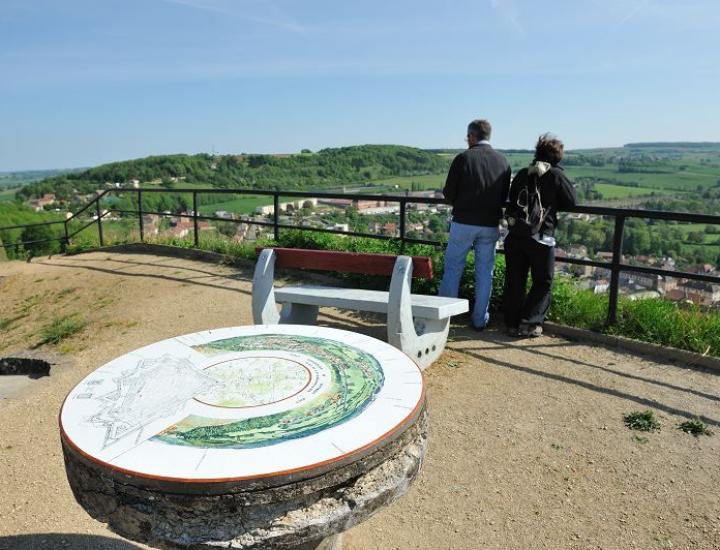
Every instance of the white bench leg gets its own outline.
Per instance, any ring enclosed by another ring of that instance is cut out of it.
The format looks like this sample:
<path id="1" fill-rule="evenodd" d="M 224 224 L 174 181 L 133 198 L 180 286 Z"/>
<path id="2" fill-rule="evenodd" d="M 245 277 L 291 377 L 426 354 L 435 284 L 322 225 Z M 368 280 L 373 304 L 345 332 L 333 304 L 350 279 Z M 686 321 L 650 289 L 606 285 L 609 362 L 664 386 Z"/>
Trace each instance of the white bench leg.
<path id="1" fill-rule="evenodd" d="M 252 306 L 253 322 L 256 324 L 278 324 L 280 319 L 274 293 L 274 274 L 275 254 L 272 249 L 263 249 L 256 264 L 253 280 L 252 295 Z"/>
<path id="2" fill-rule="evenodd" d="M 294 303 L 284 303 L 280 315 L 280 324 L 292 324 L 317 325 L 318 306 Z"/>
<path id="3" fill-rule="evenodd" d="M 433 320 L 420 318 L 413 321 L 411 299 L 412 259 L 407 256 L 399 256 L 396 262 L 390 286 L 387 321 L 388 327 L 388 342 L 411 357 L 424 369 L 434 362 L 442 353 L 445 347 L 449 331 L 450 319 Z"/>

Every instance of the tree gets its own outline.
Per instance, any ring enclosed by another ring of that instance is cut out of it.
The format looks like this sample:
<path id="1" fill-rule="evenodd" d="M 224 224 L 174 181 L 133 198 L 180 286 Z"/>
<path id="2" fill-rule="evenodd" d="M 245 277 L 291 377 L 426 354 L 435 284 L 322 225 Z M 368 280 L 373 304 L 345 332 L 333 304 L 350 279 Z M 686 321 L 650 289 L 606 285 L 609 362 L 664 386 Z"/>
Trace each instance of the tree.
<path id="1" fill-rule="evenodd" d="M 228 237 L 232 237 L 236 234 L 237 230 L 237 223 L 221 221 L 216 223 L 216 227 L 219 233 Z"/>
<path id="2" fill-rule="evenodd" d="M 687 238 L 688 242 L 696 244 L 702 244 L 704 241 L 704 234 L 701 232 L 697 231 L 693 231 L 693 232 L 688 233 Z"/>
<path id="3" fill-rule="evenodd" d="M 58 237 L 49 225 L 34 225 L 24 229 L 21 234 L 20 240 L 25 243 L 23 246 L 25 250 L 33 256 L 57 253 L 60 249 L 60 245 L 58 241 L 50 241 L 50 239 L 54 239 Z"/>

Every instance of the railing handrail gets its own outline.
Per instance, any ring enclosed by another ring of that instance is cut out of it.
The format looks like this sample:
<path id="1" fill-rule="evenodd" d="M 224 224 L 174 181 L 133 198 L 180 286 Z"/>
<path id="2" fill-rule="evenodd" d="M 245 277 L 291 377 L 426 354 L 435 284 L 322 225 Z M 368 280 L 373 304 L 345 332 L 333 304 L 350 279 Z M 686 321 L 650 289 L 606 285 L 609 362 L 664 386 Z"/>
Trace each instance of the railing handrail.
<path id="1" fill-rule="evenodd" d="M 159 187 L 137 188 L 118 187 L 104 190 L 80 209 L 70 215 L 64 220 L 0 227 L 0 231 L 45 225 L 64 224 L 64 236 L 59 238 L 7 244 L 0 244 L 4 248 L 18 247 L 22 245 L 58 241 L 68 245 L 72 237 L 97 222 L 99 245 L 104 246 L 102 218 L 113 212 L 138 215 L 140 240 L 144 241 L 144 215 L 169 215 L 164 212 L 145 211 L 142 207 L 142 193 L 157 193 L 192 194 L 192 213 L 170 213 L 173 217 L 193 218 L 194 246 L 199 247 L 199 220 L 234 222 L 273 227 L 274 237 L 278 241 L 280 229 L 294 229 L 388 240 L 398 239 L 398 237 L 306 226 L 297 226 L 279 222 L 281 198 L 304 198 L 358 201 L 364 200 L 399 204 L 399 239 L 401 244 L 414 243 L 442 246 L 442 242 L 406 237 L 406 220 L 407 204 L 446 204 L 443 198 L 413 195 L 409 193 L 402 195 L 351 193 L 335 193 L 307 191 L 215 188 L 165 188 Z M 590 266 L 608 270 L 611 276 L 609 296 L 608 324 L 616 322 L 620 272 L 631 272 L 680 278 L 720 284 L 720 277 L 699 273 L 691 273 L 623 263 L 622 245 L 625 220 L 629 218 L 651 219 L 720 225 L 720 215 L 711 215 L 636 209 L 589 206 L 577 206 L 563 210 L 566 212 L 610 217 L 614 218 L 612 261 L 602 262 L 558 255 L 557 261 L 572 264 Z M 272 221 L 263 221 L 244 218 L 224 218 L 199 214 L 198 194 L 234 194 L 272 197 L 273 205 Z M 110 193 L 137 193 L 138 210 L 108 209 L 102 212 L 100 200 Z M 95 205 L 94 218 L 72 233 L 69 232 L 68 223 Z"/>
<path id="2" fill-rule="evenodd" d="M 86 204 L 79 210 L 73 213 L 64 220 L 51 221 L 0 227 L 0 231 L 42 225 L 58 224 L 69 222 L 105 196 L 112 193 L 145 192 L 155 193 L 220 194 L 235 194 L 254 195 L 307 198 L 345 199 L 353 201 L 360 200 L 374 200 L 388 202 L 405 202 L 421 204 L 446 204 L 443 198 L 408 195 L 368 194 L 354 193 L 330 193 L 324 192 L 272 190 L 217 188 L 124 188 L 120 187 L 105 190 Z M 720 224 L 720 215 L 699 214 L 671 211 L 617 208 L 583 205 L 577 205 L 562 211 L 572 213 L 578 213 L 605 216 L 622 216 L 628 218 L 658 219 L 668 221 L 679 221 L 693 223 Z"/>

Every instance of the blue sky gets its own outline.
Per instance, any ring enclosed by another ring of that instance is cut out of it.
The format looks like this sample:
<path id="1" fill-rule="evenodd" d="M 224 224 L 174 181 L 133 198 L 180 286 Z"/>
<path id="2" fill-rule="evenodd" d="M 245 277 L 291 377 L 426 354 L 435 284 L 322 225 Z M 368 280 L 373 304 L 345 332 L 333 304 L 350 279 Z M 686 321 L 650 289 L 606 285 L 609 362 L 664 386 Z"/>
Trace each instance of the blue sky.
<path id="1" fill-rule="evenodd" d="M 473 1 L 183 0 L 1 0 L 0 5 L 0 170 L 85 166 L 155 154 L 182 152 L 286 152 L 365 143 L 395 143 L 423 147 L 463 147 L 466 122 L 479 116 L 494 124 L 494 144 L 499 147 L 530 147 L 539 133 L 553 130 L 572 148 L 621 145 L 626 142 L 665 140 L 720 141 L 720 3 L 716 0 L 477 0 Z"/>

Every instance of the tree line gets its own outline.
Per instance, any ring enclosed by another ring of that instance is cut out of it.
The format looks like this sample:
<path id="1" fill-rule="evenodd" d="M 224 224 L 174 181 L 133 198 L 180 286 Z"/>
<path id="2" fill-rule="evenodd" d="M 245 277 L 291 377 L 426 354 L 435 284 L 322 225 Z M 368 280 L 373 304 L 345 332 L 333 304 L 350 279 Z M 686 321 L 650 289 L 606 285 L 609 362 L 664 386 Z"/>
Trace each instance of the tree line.
<path id="1" fill-rule="evenodd" d="M 451 160 L 420 149 L 393 145 L 365 145 L 349 147 L 324 149 L 314 154 L 284 155 L 230 155 L 216 156 L 207 154 L 154 156 L 145 158 L 107 164 L 80 172 L 48 178 L 28 185 L 19 191 L 19 197 L 25 200 L 54 192 L 59 200 L 69 200 L 80 194 L 89 194 L 109 183 L 127 183 L 133 180 L 161 182 L 169 186 L 183 184 L 208 184 L 215 187 L 246 189 L 309 189 L 325 186 L 360 183 L 387 177 L 444 173 L 447 169 Z"/>

